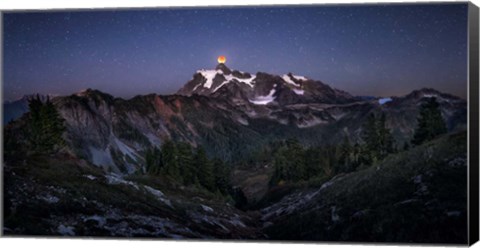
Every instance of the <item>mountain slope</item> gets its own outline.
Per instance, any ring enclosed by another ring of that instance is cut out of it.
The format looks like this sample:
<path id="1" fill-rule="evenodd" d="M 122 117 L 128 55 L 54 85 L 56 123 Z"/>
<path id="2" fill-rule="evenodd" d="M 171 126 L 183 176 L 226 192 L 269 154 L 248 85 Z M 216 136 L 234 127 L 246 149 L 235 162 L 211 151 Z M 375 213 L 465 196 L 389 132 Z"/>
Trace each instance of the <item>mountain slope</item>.
<path id="1" fill-rule="evenodd" d="M 136 97 L 129 100 L 119 99 L 97 91 L 90 90 L 81 94 L 57 98 L 54 101 L 67 125 L 67 140 L 75 154 L 109 170 L 119 173 L 130 173 L 142 167 L 144 150 L 152 146 L 158 146 L 167 139 L 187 142 L 195 146 L 202 145 L 210 156 L 233 161 L 246 156 L 270 141 L 295 137 L 304 144 L 311 145 L 340 142 L 346 134 L 353 140 L 359 140 L 362 124 L 370 113 L 386 113 L 389 125 L 398 140 L 410 139 L 416 124 L 416 109 L 423 99 L 406 104 L 402 97 L 380 106 L 376 101 L 360 101 L 344 104 L 326 104 L 320 103 L 287 105 L 280 108 L 276 107 L 236 105 L 225 99 L 195 95 L 189 97 L 177 95 L 169 96 L 149 95 Z M 457 105 L 443 105 L 446 119 L 451 123 L 452 130 L 463 122 L 464 118 L 457 118 L 466 114 L 462 100 L 458 100 Z M 398 100 L 401 106 L 396 106 Z"/>
<path id="2" fill-rule="evenodd" d="M 277 202 L 261 210 L 264 223 L 264 230 L 270 238 L 282 240 L 312 240 L 335 241 L 374 242 L 454 243 L 458 244 L 467 242 L 467 159 L 466 150 L 467 140 L 466 131 L 442 137 L 406 152 L 392 155 L 379 164 L 366 169 L 344 175 L 340 175 L 316 188 L 302 189 L 287 195 Z"/>
<path id="3" fill-rule="evenodd" d="M 429 97 L 434 95 L 439 97 L 442 112 L 450 130 L 466 129 L 466 102 L 461 99 L 429 89 L 423 89 L 402 97 L 393 97 L 386 103 L 373 99 L 362 100 L 340 90 L 334 89 L 321 82 L 290 74 L 279 76 L 259 72 L 255 75 L 231 69 L 220 63 L 214 71 L 201 70 L 179 91 L 179 95 L 162 96 L 153 94 L 135 97 L 127 100 L 115 97 L 99 91 L 89 89 L 72 95 L 51 99 L 65 120 L 67 131 L 64 135 L 71 153 L 100 167 L 109 172 L 128 174 L 144 169 L 144 159 L 145 151 L 154 146 L 160 146 L 165 140 L 184 141 L 196 147 L 203 146 L 210 157 L 215 157 L 232 162 L 240 163 L 258 149 L 272 141 L 295 138 L 305 145 L 339 144 L 347 135 L 352 142 L 360 142 L 362 126 L 369 114 L 386 113 L 387 125 L 392 131 L 399 147 L 413 136 L 419 105 Z"/>

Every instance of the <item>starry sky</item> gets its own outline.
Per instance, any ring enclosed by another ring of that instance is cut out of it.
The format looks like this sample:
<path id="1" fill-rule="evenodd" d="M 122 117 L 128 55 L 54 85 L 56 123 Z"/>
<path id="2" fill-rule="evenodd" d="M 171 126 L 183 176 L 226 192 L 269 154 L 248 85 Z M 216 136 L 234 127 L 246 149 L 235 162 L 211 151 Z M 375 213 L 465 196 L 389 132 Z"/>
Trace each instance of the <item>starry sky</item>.
<path id="1" fill-rule="evenodd" d="M 98 89 L 118 97 L 129 98 L 139 94 L 173 94 L 180 88 L 200 69 L 213 69 L 217 63 L 216 56 L 225 55 L 227 59 L 226 65 L 233 69 L 255 73 L 259 71 L 275 74 L 284 74 L 289 72 L 318 80 L 355 95 L 389 96 L 406 94 L 415 89 L 430 87 L 465 98 L 467 93 L 467 3 L 389 5 L 320 5 L 289 7 L 276 6 L 223 8 L 178 8 L 37 12 L 11 12 L 3 14 L 3 97 L 8 101 L 33 93 L 67 95 L 88 88 Z"/>

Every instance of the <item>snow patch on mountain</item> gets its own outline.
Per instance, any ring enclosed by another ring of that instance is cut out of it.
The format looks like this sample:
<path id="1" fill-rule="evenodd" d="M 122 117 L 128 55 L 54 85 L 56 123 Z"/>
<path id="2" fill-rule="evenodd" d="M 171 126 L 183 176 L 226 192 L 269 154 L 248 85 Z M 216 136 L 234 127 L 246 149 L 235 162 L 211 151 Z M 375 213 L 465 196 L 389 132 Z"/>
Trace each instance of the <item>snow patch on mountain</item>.
<path id="1" fill-rule="evenodd" d="M 212 84 L 213 84 L 213 80 L 218 72 L 218 74 L 222 74 L 224 73 L 220 70 L 200 70 L 196 72 L 199 73 L 206 79 L 206 81 L 203 86 L 203 87 L 207 88 L 211 88 Z"/>
<path id="2" fill-rule="evenodd" d="M 250 86 L 251 87 L 255 86 L 254 85 L 254 81 L 256 77 L 257 76 L 250 76 L 250 78 L 241 78 L 235 77 L 231 75 L 227 75 L 226 78 L 229 82 L 230 81 L 234 79 L 238 81 L 246 84 Z"/>
<path id="3" fill-rule="evenodd" d="M 305 81 L 309 80 L 305 77 L 304 76 L 292 75 L 291 76 L 287 74 L 284 74 L 282 77 L 283 80 L 288 83 L 297 87 L 300 87 L 300 85 L 294 82 L 291 78 L 292 77 L 297 80 L 301 81 Z"/>
<path id="4" fill-rule="evenodd" d="M 378 101 L 379 104 L 382 105 L 388 102 L 391 102 L 392 100 L 392 98 L 388 97 L 386 98 L 380 98 Z"/>
<path id="5" fill-rule="evenodd" d="M 296 80 L 305 81 L 309 80 L 305 77 L 304 76 L 292 75 Z"/>
<path id="6" fill-rule="evenodd" d="M 232 82 L 233 80 L 237 80 L 239 82 L 244 83 L 250 86 L 251 87 L 253 87 L 256 76 L 252 76 L 249 78 L 240 78 L 230 75 L 225 75 L 223 76 L 227 79 L 223 82 L 212 91 L 214 92 L 216 91 L 222 87 L 226 84 Z"/>
<path id="7" fill-rule="evenodd" d="M 219 89 L 231 81 L 226 80 L 226 81 L 223 82 L 212 91 L 213 92 L 215 92 Z"/>
<path id="8" fill-rule="evenodd" d="M 213 81 L 217 74 L 221 74 L 225 77 L 225 81 L 224 81 L 211 92 L 213 92 L 217 91 L 220 88 L 226 84 L 233 81 L 233 80 L 237 80 L 239 82 L 244 83 L 250 86 L 251 87 L 253 87 L 254 81 L 256 77 L 257 76 L 251 76 L 248 78 L 240 78 L 236 77 L 231 74 L 228 75 L 224 74 L 222 70 L 200 70 L 196 72 L 199 73 L 206 79 L 206 81 L 203 85 L 204 88 L 206 88 L 210 89 L 213 85 Z M 200 85 L 200 84 L 196 86 L 195 86 L 193 90 L 193 91 L 197 89 Z"/>
<path id="9" fill-rule="evenodd" d="M 199 87 L 202 85 L 200 84 L 199 84 L 195 86 L 192 91 L 194 91 Z"/>
<path id="10" fill-rule="evenodd" d="M 294 92 L 298 95 L 304 95 L 304 90 L 300 89 L 293 89 Z"/>
<path id="11" fill-rule="evenodd" d="M 254 99 L 248 101 L 256 105 L 266 105 L 269 103 L 273 102 L 275 99 L 274 95 L 276 91 L 275 88 L 276 85 L 274 85 L 274 87 L 267 96 L 259 96 Z"/>
<path id="12" fill-rule="evenodd" d="M 286 74 L 282 76 L 282 78 L 284 81 L 297 87 L 300 87 L 300 85 L 296 83 L 291 79 L 289 75 Z"/>
<path id="13" fill-rule="evenodd" d="M 225 75 L 226 81 L 225 81 L 213 90 L 214 93 L 216 91 L 225 85 L 226 84 L 232 82 L 232 80 L 236 80 L 239 82 L 244 83 L 250 86 L 251 87 L 253 87 L 255 76 L 253 76 L 249 78 L 245 79 L 239 78 L 229 75 Z"/>

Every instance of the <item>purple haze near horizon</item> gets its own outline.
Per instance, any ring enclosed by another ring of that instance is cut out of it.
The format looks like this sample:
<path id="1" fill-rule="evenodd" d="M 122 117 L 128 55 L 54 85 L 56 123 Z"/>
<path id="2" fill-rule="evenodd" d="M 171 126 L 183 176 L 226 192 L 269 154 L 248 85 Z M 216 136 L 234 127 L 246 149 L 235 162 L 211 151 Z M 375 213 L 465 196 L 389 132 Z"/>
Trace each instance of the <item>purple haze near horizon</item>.
<path id="1" fill-rule="evenodd" d="M 275 7 L 209 8 L 171 8 L 159 9 L 32 12 L 4 12 L 3 98 L 9 100 L 33 93 L 68 95 L 86 88 L 98 89 L 118 97 L 130 98 L 135 95 L 152 93 L 173 94 L 188 81 L 197 70 L 215 68 L 217 55 L 226 55 L 228 67 L 253 73 L 260 71 L 275 74 L 285 74 L 289 72 L 318 80 L 355 95 L 391 96 L 407 94 L 413 90 L 428 87 L 465 98 L 467 93 L 467 3 L 453 3 L 449 4 L 397 4 L 379 5 Z"/>

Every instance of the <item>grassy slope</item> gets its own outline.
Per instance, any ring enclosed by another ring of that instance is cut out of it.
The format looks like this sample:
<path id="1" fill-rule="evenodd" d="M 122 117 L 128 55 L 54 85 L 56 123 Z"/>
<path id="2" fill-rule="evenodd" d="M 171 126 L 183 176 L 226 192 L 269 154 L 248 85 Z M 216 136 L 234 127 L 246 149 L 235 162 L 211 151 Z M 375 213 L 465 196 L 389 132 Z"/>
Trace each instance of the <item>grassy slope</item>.
<path id="1" fill-rule="evenodd" d="M 345 240 L 349 241 L 455 243 L 465 243 L 467 239 L 467 201 L 466 132 L 443 137 L 406 152 L 400 153 L 389 157 L 379 165 L 338 178 L 332 185 L 320 191 L 318 195 L 291 214 L 281 214 L 272 220 L 273 224 L 265 229 L 270 238 L 286 240 L 322 240 L 336 241 Z"/>

